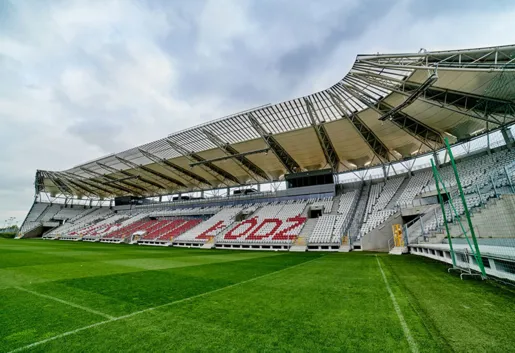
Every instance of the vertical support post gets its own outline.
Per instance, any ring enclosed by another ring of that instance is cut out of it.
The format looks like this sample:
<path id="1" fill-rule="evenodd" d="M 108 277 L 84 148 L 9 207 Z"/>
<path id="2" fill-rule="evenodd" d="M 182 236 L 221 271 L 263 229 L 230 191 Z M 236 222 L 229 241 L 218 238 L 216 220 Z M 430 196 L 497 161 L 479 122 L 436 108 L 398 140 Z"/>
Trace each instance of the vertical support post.
<path id="1" fill-rule="evenodd" d="M 506 127 L 503 127 L 501 130 L 504 140 L 507 146 L 508 150 L 511 150 L 513 146 L 514 140 L 514 138 L 511 132 L 511 130 Z"/>
<path id="2" fill-rule="evenodd" d="M 489 124 L 487 120 L 486 124 L 487 132 L 487 149 L 488 155 L 491 155 L 491 150 L 490 139 Z"/>
<path id="3" fill-rule="evenodd" d="M 405 246 L 408 246 L 409 244 L 409 233 L 407 225 L 405 225 L 407 224 L 403 225 L 403 230 Z"/>
<path id="4" fill-rule="evenodd" d="M 438 197 L 442 212 L 445 229 L 446 229 L 447 237 L 449 244 L 453 267 L 457 267 L 456 264 L 455 254 L 453 248 L 452 239 L 451 239 L 445 211 L 444 203 L 443 198 L 441 194 L 438 177 L 438 173 L 435 165 L 433 159 L 431 159 L 432 169 L 435 181 Z"/>
<path id="5" fill-rule="evenodd" d="M 445 152 L 444 159 L 443 163 L 446 163 L 448 155 L 448 152 L 446 148 Z"/>
<path id="6" fill-rule="evenodd" d="M 514 193 L 515 193 L 515 189 L 510 176 L 506 166 L 505 165 L 504 170 L 505 174 L 508 181 L 508 183 L 510 187 L 511 192 Z"/>
<path id="7" fill-rule="evenodd" d="M 475 254 L 476 260 L 479 268 L 480 268 L 482 276 L 485 280 L 486 274 L 479 247 L 476 237 L 473 225 L 471 219 L 468 207 L 466 202 L 465 197 L 455 162 L 449 143 L 447 138 L 444 138 L 445 144 L 448 151 L 451 163 L 455 176 L 458 188 L 463 205 L 468 224 L 476 253 Z"/>
<path id="8" fill-rule="evenodd" d="M 476 190 L 478 194 L 481 206 L 483 203 L 483 201 L 481 193 L 478 185 L 476 185 Z"/>
<path id="9" fill-rule="evenodd" d="M 387 180 L 387 174 L 386 167 L 383 163 L 382 167 L 384 179 L 385 183 Z"/>
<path id="10" fill-rule="evenodd" d="M 434 162 L 437 168 L 439 168 L 440 167 L 440 163 L 437 152 L 435 151 L 433 151 L 433 156 Z"/>
<path id="11" fill-rule="evenodd" d="M 497 198 L 498 197 L 497 190 L 493 177 L 490 174 L 490 180 L 492 184 L 493 190 L 494 188 L 494 196 Z"/>

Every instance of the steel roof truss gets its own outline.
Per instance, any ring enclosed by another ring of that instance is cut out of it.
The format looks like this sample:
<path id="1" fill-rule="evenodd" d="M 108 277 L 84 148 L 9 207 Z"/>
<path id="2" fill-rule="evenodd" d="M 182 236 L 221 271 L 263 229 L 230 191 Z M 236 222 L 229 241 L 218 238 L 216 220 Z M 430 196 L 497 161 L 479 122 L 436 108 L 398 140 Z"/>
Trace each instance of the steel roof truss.
<path id="1" fill-rule="evenodd" d="M 396 112 L 387 119 L 423 143 L 428 147 L 433 150 L 442 146 L 443 144 L 443 139 L 440 133 L 421 123 L 407 114 L 402 112 Z M 366 97 L 366 92 L 359 92 L 353 87 L 349 85 L 344 85 L 347 91 L 356 98 L 361 100 L 370 108 L 382 115 L 388 114 L 392 111 L 393 107 L 381 100 L 374 102 L 370 97 Z"/>
<path id="2" fill-rule="evenodd" d="M 90 197 L 91 197 L 91 195 L 99 197 L 101 197 L 104 195 L 99 194 L 88 187 L 84 186 L 72 179 L 67 177 L 61 173 L 58 172 L 54 174 L 57 174 L 62 181 L 68 184 L 70 184 L 76 189 L 83 190 L 84 194 Z"/>
<path id="3" fill-rule="evenodd" d="M 156 176 L 167 182 L 173 183 L 174 184 L 180 187 L 186 187 L 186 185 L 180 181 L 152 169 L 144 165 L 139 165 L 130 161 L 124 159 L 120 157 L 116 157 L 119 161 L 131 167 L 143 170 L 144 171 L 151 175 Z"/>
<path id="4" fill-rule="evenodd" d="M 118 194 L 112 190 L 117 190 L 118 189 L 111 187 L 111 190 L 107 189 L 105 185 L 94 180 L 89 180 L 82 178 L 79 176 L 70 172 L 66 172 L 62 174 L 70 175 L 69 176 L 74 179 L 73 180 L 82 184 L 84 184 L 90 187 L 92 187 L 103 192 L 107 195 Z M 100 185 L 100 186 L 96 184 L 95 183 L 101 184 Z"/>
<path id="5" fill-rule="evenodd" d="M 134 175 L 126 171 L 122 170 L 117 170 L 117 169 L 104 164 L 99 162 L 95 163 L 100 166 L 100 167 L 113 173 L 119 173 L 123 174 L 127 176 L 134 177 L 141 180 L 141 176 Z M 124 181 L 119 181 L 127 185 L 146 193 L 148 193 L 149 190 L 137 184 L 123 180 Z M 111 178 L 112 177 L 112 180 L 116 180 L 118 181 L 116 177 L 106 175 L 106 177 Z"/>
<path id="6" fill-rule="evenodd" d="M 364 122 L 360 119 L 358 115 L 351 110 L 347 108 L 345 103 L 340 96 L 331 91 L 327 91 L 327 92 L 333 101 L 334 105 L 339 109 L 343 116 L 346 116 L 349 121 L 354 127 L 358 133 L 371 149 L 375 156 L 381 161 L 390 161 L 390 154 L 388 149 L 386 146 Z M 348 109 L 350 113 L 347 112 Z"/>
<path id="7" fill-rule="evenodd" d="M 466 92 L 446 90 L 435 87 L 427 90 L 423 95 L 418 97 L 419 101 L 429 104 L 473 118 L 499 125 L 505 124 L 515 117 L 515 104 L 511 102 L 487 97 L 481 97 L 468 94 Z M 417 87 L 417 84 L 409 81 L 400 81 L 392 79 L 387 79 L 374 74 L 361 74 L 357 74 L 359 79 L 369 84 L 382 87 L 390 90 L 393 92 L 406 96 L 410 96 L 412 87 Z M 485 107 L 480 107 L 481 101 L 485 101 Z M 447 94 L 452 92 L 453 101 Z M 496 117 L 502 115 L 502 121 Z"/>
<path id="8" fill-rule="evenodd" d="M 289 173 L 295 173 L 300 171 L 301 169 L 299 165 L 283 147 L 279 143 L 272 134 L 269 134 L 252 114 L 253 113 L 248 113 L 248 118 L 252 126 L 270 148 L 274 154 Z"/>
<path id="9" fill-rule="evenodd" d="M 124 180 L 120 180 L 113 176 L 109 175 L 104 175 L 84 167 L 80 167 L 81 170 L 88 174 L 92 175 L 96 178 L 99 178 L 104 181 L 100 181 L 95 179 L 89 179 L 92 181 L 100 184 L 105 185 L 109 184 L 109 187 L 118 189 L 119 190 L 124 191 L 130 194 L 140 195 L 140 193 L 119 184 L 124 184 L 132 187 L 132 184 L 127 184 Z"/>
<path id="10" fill-rule="evenodd" d="M 210 162 L 205 163 L 198 166 L 226 186 L 230 186 L 229 181 L 239 184 L 239 180 L 234 176 L 228 172 Z M 189 151 L 175 142 L 168 139 L 166 140 L 170 145 L 170 146 L 185 157 L 192 163 L 203 161 L 206 160 L 194 152 Z"/>
<path id="11" fill-rule="evenodd" d="M 189 181 L 191 184 L 196 185 L 200 188 L 200 184 L 204 184 L 207 186 L 212 186 L 207 180 L 200 176 L 194 173 L 187 169 L 181 167 L 165 159 L 159 157 L 147 151 L 140 149 L 140 152 L 145 156 L 156 163 L 157 163 L 173 173 L 175 173 L 182 178 Z"/>
<path id="12" fill-rule="evenodd" d="M 216 135 L 208 130 L 204 129 L 203 131 L 209 140 L 225 153 L 229 156 L 233 156 L 233 160 L 237 162 L 247 174 L 249 174 L 253 179 L 257 176 L 265 180 L 269 180 L 268 175 L 259 167 L 238 151 L 228 143 L 226 143 L 222 140 Z M 258 183 L 259 181 L 257 178 L 256 180 Z"/>
<path id="13" fill-rule="evenodd" d="M 333 172 L 337 172 L 339 169 L 340 160 L 338 155 L 331 141 L 323 123 L 318 118 L 312 103 L 308 98 L 304 98 L 304 100 L 311 122 L 313 128 L 316 134 L 321 148 L 324 154 L 327 164 L 330 165 Z"/>
<path id="14" fill-rule="evenodd" d="M 43 171 L 44 175 L 50 179 L 63 195 L 70 195 L 70 196 L 74 194 L 73 189 L 71 188 L 66 184 L 62 182 L 58 176 L 56 176 L 53 172 Z"/>

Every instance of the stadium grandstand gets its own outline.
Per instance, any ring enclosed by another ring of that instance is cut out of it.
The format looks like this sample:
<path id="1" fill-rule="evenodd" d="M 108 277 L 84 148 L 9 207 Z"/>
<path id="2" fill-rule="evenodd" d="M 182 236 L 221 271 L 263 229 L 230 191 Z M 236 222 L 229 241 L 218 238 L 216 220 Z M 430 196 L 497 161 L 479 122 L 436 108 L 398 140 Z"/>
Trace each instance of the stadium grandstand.
<path id="1" fill-rule="evenodd" d="M 334 251 L 367 250 L 402 253 L 407 251 L 451 264 L 448 232 L 456 241 L 454 248 L 461 264 L 472 270 L 479 270 L 466 244 L 468 231 L 458 222 L 464 214 L 471 213 L 483 256 L 489 264 L 486 272 L 493 276 L 515 280 L 515 140 L 515 45 L 501 47 L 399 54 L 358 55 L 349 73 L 331 87 L 307 96 L 242 112 L 178 132 L 153 142 L 78 165 L 65 171 L 37 170 L 35 178 L 35 199 L 17 237 L 27 238 L 200 248 L 293 251 Z M 447 209 L 440 201 L 431 160 L 436 164 L 442 182 Z M 392 230 L 396 224 L 402 228 L 402 244 L 397 244 Z M 453 196 L 455 201 L 462 186 L 466 203 L 448 204 Z M 459 186 L 453 170 L 454 157 L 461 181 Z M 450 143 L 453 159 L 445 143 Z"/>

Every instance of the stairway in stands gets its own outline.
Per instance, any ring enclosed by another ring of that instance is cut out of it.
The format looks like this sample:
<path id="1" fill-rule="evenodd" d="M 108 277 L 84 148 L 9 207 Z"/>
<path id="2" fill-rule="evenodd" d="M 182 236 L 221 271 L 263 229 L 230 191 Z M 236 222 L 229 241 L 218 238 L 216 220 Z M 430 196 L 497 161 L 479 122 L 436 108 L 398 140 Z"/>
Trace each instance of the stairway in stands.
<path id="1" fill-rule="evenodd" d="M 312 219 L 307 219 L 307 220 L 298 237 L 293 245 L 291 246 L 290 251 L 297 252 L 302 252 L 306 251 L 307 247 L 307 241 L 309 238 L 316 224 L 318 219 L 316 218 L 310 218 Z"/>
<path id="2" fill-rule="evenodd" d="M 332 215 L 338 215 L 337 211 L 338 211 L 340 201 L 342 194 L 340 193 L 334 197 L 333 200 L 333 204 L 332 209 L 330 213 Z"/>
<path id="3" fill-rule="evenodd" d="M 357 236 L 359 235 L 359 231 L 361 228 L 365 214 L 365 211 L 369 196 L 370 196 L 371 183 L 365 183 L 361 189 L 358 203 L 354 213 L 352 216 L 352 221 L 349 228 L 348 232 L 350 236 L 352 241 L 355 241 Z"/>
<path id="4" fill-rule="evenodd" d="M 402 194 L 406 188 L 410 180 L 409 176 L 408 178 L 407 176 L 403 181 L 390 201 L 385 208 L 386 209 L 395 209 L 395 205 L 397 201 Z"/>

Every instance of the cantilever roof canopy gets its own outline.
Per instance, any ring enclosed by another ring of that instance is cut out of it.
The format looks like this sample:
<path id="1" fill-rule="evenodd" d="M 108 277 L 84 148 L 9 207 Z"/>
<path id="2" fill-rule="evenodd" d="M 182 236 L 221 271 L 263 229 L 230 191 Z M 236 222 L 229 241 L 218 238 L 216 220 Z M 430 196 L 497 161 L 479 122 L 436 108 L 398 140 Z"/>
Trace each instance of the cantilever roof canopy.
<path id="1" fill-rule="evenodd" d="M 288 173 L 329 168 L 336 173 L 398 161 L 443 147 L 443 138 L 448 137 L 452 143 L 515 122 L 515 45 L 500 47 L 405 54 L 358 55 L 350 72 L 333 86 L 307 96 L 276 104 L 261 107 L 216 120 L 172 134 L 162 139 L 59 172 L 38 171 L 36 175 L 36 193 L 47 192 L 56 195 L 109 198 L 124 195 L 158 196 L 171 193 L 280 180 Z"/>

